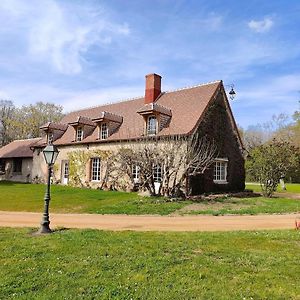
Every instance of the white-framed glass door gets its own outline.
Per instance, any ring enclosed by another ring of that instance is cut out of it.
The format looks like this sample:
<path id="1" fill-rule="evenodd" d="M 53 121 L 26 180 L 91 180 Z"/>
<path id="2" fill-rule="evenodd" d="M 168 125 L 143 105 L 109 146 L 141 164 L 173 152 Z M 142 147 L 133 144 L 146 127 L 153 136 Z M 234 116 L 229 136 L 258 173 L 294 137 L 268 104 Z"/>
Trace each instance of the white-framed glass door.
<path id="1" fill-rule="evenodd" d="M 67 185 L 69 180 L 69 161 L 65 160 L 66 161 L 62 161 L 62 184 Z"/>

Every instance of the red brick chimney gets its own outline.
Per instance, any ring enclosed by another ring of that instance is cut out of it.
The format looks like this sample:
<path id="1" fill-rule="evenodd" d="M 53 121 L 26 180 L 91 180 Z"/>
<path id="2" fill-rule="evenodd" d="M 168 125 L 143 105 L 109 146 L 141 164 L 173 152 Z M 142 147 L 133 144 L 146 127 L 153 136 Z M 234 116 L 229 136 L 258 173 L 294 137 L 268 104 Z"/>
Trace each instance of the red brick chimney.
<path id="1" fill-rule="evenodd" d="M 157 74 L 154 73 L 152 74 L 145 75 L 146 79 L 145 98 L 145 104 L 153 103 L 161 93 L 161 76 Z"/>

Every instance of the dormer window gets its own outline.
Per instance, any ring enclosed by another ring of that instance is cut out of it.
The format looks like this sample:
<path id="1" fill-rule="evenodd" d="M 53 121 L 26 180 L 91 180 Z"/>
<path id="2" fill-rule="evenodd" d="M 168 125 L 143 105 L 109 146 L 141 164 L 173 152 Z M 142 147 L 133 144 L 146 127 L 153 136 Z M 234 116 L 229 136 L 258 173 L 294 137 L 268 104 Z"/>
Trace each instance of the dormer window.
<path id="1" fill-rule="evenodd" d="M 49 131 L 48 134 L 48 144 L 52 144 L 54 139 L 54 135 L 52 131 Z"/>
<path id="2" fill-rule="evenodd" d="M 77 127 L 76 132 L 76 141 L 82 141 L 83 137 L 83 128 L 81 127 Z"/>
<path id="3" fill-rule="evenodd" d="M 157 120 L 156 116 L 152 115 L 147 118 L 147 124 L 146 131 L 147 135 L 153 135 L 157 134 Z"/>
<path id="4" fill-rule="evenodd" d="M 145 105 L 140 109 L 136 112 L 139 114 L 144 117 L 145 127 L 144 134 L 147 135 L 154 135 L 158 134 L 161 130 L 169 126 L 169 124 L 171 120 L 172 114 L 171 110 L 156 103 L 151 103 Z"/>
<path id="5" fill-rule="evenodd" d="M 100 127 L 100 139 L 103 140 L 108 138 L 108 127 L 107 123 L 102 123 Z"/>

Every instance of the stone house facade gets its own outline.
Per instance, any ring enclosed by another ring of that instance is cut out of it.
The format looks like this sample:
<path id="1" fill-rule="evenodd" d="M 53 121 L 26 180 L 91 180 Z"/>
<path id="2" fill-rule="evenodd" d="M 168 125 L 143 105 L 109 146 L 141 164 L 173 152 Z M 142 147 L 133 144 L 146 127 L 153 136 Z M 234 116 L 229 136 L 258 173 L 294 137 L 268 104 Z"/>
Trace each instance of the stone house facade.
<path id="1" fill-rule="evenodd" d="M 5 180 L 19 182 L 32 182 L 33 162 L 33 148 L 42 138 L 36 138 L 34 139 L 18 140 L 14 141 L 0 149 L 0 180 Z"/>
<path id="2" fill-rule="evenodd" d="M 46 135 L 33 146 L 32 161 L 32 173 L 30 178 L 35 181 L 41 181 L 45 179 L 47 169 L 41 151 L 49 141 L 53 142 L 58 148 L 60 152 L 53 171 L 54 180 L 62 184 L 69 184 L 74 176 L 74 161 L 77 161 L 77 176 L 81 186 L 87 186 L 95 188 L 103 186 L 103 177 L 107 176 L 107 163 L 120 148 L 133 147 L 156 140 L 162 145 L 170 137 L 185 137 L 193 135 L 197 132 L 199 136 L 208 136 L 215 141 L 218 149 L 218 154 L 213 164 L 204 173 L 187 178 L 185 184 L 189 194 L 194 195 L 206 192 L 243 190 L 245 177 L 243 153 L 243 146 L 237 128 L 224 88 L 222 81 L 214 82 L 167 92 L 161 91 L 161 76 L 154 74 L 148 74 L 146 78 L 145 96 L 112 104 L 104 105 L 72 112 L 66 115 L 59 124 L 55 123 L 48 123 L 41 127 Z M 126 188 L 126 183 L 139 181 L 139 171 L 138 166 L 132 166 L 132 174 L 128 174 L 127 178 L 118 176 L 119 186 Z M 163 166 L 153 166 L 153 179 L 156 185 L 160 184 L 163 170 Z M 103 153 L 110 153 L 112 156 L 103 157 Z M 69 158 L 73 156 L 72 164 Z"/>

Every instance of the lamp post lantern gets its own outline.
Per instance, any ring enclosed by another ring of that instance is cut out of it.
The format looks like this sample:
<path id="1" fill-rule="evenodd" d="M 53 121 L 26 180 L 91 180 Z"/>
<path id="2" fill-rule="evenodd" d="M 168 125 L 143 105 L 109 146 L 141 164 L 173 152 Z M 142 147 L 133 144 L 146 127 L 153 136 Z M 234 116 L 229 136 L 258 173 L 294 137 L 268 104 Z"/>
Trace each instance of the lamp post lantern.
<path id="1" fill-rule="evenodd" d="M 40 233 L 50 233 L 52 232 L 49 226 L 50 225 L 49 214 L 50 191 L 50 184 L 51 170 L 59 153 L 58 149 L 55 145 L 49 144 L 44 148 L 43 152 L 45 160 L 48 166 L 47 180 L 47 184 L 46 191 L 44 199 L 45 202 L 44 207 L 44 211 L 39 232 Z"/>

